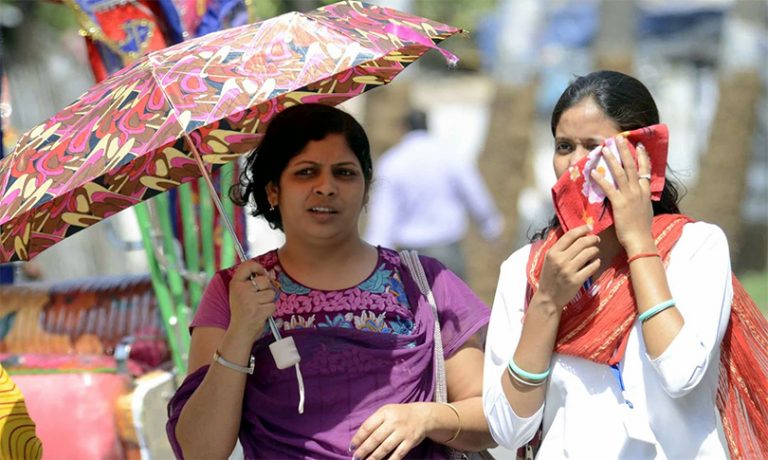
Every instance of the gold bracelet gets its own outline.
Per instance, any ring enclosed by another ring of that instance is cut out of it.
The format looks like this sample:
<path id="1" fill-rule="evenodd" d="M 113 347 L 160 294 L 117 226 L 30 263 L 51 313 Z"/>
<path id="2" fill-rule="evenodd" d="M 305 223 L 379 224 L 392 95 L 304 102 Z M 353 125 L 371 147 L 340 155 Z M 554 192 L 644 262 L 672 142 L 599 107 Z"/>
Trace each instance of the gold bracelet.
<path id="1" fill-rule="evenodd" d="M 440 402 L 439 404 L 449 407 L 453 411 L 457 417 L 458 421 L 458 426 L 457 430 L 453 436 L 448 440 L 443 442 L 442 444 L 447 444 L 456 440 L 461 432 L 462 428 L 462 423 L 460 414 L 456 407 L 453 404 L 445 402 Z"/>

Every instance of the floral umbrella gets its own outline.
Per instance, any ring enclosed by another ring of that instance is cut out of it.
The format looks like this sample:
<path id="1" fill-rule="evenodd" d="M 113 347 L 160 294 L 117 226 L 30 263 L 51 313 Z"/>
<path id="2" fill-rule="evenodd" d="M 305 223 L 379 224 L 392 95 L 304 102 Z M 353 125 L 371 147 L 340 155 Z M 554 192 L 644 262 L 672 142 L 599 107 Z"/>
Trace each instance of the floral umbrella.
<path id="1" fill-rule="evenodd" d="M 204 170 L 233 160 L 257 147 L 267 122 L 281 109 L 298 103 L 317 102 L 334 105 L 390 81 L 410 63 L 460 29 L 394 10 L 347 0 L 307 13 L 289 13 L 261 22 L 210 34 L 149 54 L 95 86 L 55 116 L 21 136 L 16 147 L 0 164 L 0 262 L 29 259 L 62 239 L 157 194 L 200 177 Z"/>

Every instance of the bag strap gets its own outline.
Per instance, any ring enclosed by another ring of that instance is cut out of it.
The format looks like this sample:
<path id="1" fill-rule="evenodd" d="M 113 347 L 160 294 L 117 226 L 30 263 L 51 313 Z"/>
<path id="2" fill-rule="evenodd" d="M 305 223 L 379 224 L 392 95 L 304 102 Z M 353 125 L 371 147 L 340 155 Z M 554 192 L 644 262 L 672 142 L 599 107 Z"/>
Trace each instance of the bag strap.
<path id="1" fill-rule="evenodd" d="M 443 351 L 443 346 L 436 301 L 417 252 L 414 250 L 403 250 L 399 252 L 402 263 L 404 262 L 416 283 L 420 291 L 427 299 L 432 309 L 434 320 L 434 350 L 435 374 L 435 394 L 434 398 L 435 402 L 440 402 L 447 403 L 447 390 L 445 370 L 445 361 Z M 485 460 L 494 460 L 494 457 L 486 450 L 475 453 L 465 453 L 454 449 L 450 449 L 450 460 L 480 459 Z"/>
<path id="2" fill-rule="evenodd" d="M 416 283 L 420 291 L 427 299 L 432 309 L 434 320 L 434 331 L 433 335 L 434 345 L 435 381 L 435 394 L 434 398 L 436 402 L 447 402 L 447 394 L 445 370 L 445 364 L 439 319 L 436 302 L 417 252 L 412 250 L 403 250 L 399 253 L 401 259 L 405 264 Z"/>

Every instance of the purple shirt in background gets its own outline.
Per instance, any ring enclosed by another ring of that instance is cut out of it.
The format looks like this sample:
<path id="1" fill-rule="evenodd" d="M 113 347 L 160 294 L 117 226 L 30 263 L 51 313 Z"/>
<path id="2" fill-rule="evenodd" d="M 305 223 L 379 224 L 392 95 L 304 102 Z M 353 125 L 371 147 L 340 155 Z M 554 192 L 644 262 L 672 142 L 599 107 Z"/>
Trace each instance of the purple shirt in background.
<path id="1" fill-rule="evenodd" d="M 467 212 L 478 222 L 483 237 L 489 241 L 500 237 L 505 221 L 496 207 L 483 179 L 474 164 L 456 158 L 449 149 L 423 130 L 415 130 L 405 135 L 402 141 L 383 154 L 376 166 L 376 178 L 372 191 L 368 214 L 369 219 L 364 240 L 376 245 L 406 248 L 427 248 L 455 243 L 464 239 L 468 226 Z"/>
<path id="2" fill-rule="evenodd" d="M 379 265 L 386 260 L 385 268 L 394 267 L 393 277 L 401 281 L 410 306 L 413 326 L 407 333 L 375 332 L 344 326 L 293 328 L 284 331 L 284 336 L 293 336 L 302 358 L 301 365 L 306 393 L 304 415 L 297 414 L 298 386 L 294 369 L 277 370 L 267 347 L 273 341 L 270 335 L 255 342 L 252 353 L 256 359 L 256 372 L 247 379 L 239 437 L 246 458 L 303 458 L 350 459 L 348 448 L 351 439 L 362 423 L 382 405 L 433 400 L 433 317 L 430 306 L 393 250 L 379 248 Z M 438 305 L 445 357 L 450 357 L 469 338 L 488 322 L 490 310 L 459 278 L 434 259 L 420 257 Z M 227 287 L 232 269 L 218 273 L 207 289 L 191 327 L 210 326 L 226 328 L 229 322 Z M 187 377 L 169 404 L 168 435 L 177 457 L 182 457 L 173 432 L 181 409 L 205 376 L 207 365 Z M 449 452 L 444 447 L 427 440 L 409 452 L 408 458 L 447 458 Z M 376 269 L 367 280 L 351 290 L 377 284 L 370 281 L 381 271 Z M 401 314 L 391 303 L 379 302 L 386 309 Z M 284 319 L 292 313 L 283 307 L 280 316 Z M 278 302 L 278 314 L 284 296 Z M 330 291 L 318 291 L 327 296 Z"/>

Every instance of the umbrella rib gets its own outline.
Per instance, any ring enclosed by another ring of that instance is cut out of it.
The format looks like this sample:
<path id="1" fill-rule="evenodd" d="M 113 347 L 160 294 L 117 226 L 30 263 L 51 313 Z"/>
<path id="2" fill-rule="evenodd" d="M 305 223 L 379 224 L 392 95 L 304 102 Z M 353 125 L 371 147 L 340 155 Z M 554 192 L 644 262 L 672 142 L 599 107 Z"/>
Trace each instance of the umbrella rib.
<path id="1" fill-rule="evenodd" d="M 178 112 L 171 99 L 168 95 L 164 87 L 162 82 L 159 80 L 156 72 L 156 68 L 151 61 L 149 64 L 153 78 L 158 85 L 159 88 L 169 106 L 170 109 L 175 116 L 175 119 L 178 123 L 181 128 L 183 133 L 186 134 L 186 127 L 181 124 L 180 115 Z"/>

